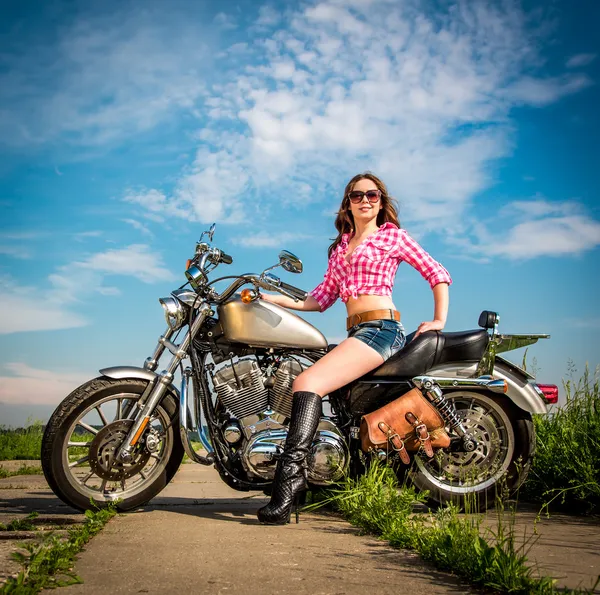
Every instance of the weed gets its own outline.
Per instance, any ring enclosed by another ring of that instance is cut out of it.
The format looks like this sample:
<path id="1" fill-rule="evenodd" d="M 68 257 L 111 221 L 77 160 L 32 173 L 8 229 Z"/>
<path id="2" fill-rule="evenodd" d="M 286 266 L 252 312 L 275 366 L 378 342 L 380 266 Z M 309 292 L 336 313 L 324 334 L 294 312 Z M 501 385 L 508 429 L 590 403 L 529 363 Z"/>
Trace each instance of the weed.
<path id="1" fill-rule="evenodd" d="M 24 567 L 16 577 L 11 577 L 0 589 L 0 595 L 14 594 L 23 595 L 37 593 L 44 588 L 49 588 L 82 582 L 80 578 L 73 572 L 72 567 L 75 556 L 89 540 L 93 536 L 99 532 L 102 528 L 116 513 L 116 503 L 112 503 L 109 507 L 103 509 L 87 510 L 83 524 L 68 531 L 68 536 L 66 540 L 51 534 L 43 542 L 35 544 L 28 544 L 24 546 L 27 553 L 18 552 L 12 555 Z"/>
<path id="2" fill-rule="evenodd" d="M 6 525 L 0 524 L 0 531 L 32 531 L 36 529 L 35 525 L 31 522 L 39 516 L 39 513 L 33 510 L 28 516 L 22 519 L 15 519 Z"/>

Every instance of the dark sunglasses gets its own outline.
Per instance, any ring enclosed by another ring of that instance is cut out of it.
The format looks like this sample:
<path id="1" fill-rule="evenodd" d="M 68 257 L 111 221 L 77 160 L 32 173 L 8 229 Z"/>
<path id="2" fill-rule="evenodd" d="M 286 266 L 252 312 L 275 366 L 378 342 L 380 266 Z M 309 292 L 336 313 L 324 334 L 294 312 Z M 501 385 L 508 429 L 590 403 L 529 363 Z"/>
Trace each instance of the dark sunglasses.
<path id="1" fill-rule="evenodd" d="M 349 200 L 354 204 L 358 204 L 362 202 L 364 197 L 366 196 L 369 202 L 373 204 L 377 202 L 380 198 L 381 194 L 380 190 L 370 190 L 366 192 L 360 191 L 351 191 L 348 195 Z"/>

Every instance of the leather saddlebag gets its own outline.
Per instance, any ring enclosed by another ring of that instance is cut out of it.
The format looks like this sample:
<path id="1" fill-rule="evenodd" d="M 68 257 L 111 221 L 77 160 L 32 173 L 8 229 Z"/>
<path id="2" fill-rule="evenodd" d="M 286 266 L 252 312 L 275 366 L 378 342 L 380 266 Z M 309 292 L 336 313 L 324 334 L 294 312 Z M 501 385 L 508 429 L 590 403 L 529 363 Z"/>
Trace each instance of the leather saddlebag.
<path id="1" fill-rule="evenodd" d="M 414 388 L 405 394 L 381 408 L 362 417 L 360 429 L 361 446 L 363 451 L 367 452 L 373 449 L 387 449 L 387 443 L 398 453 L 401 460 L 406 464 L 410 463 L 408 452 L 417 452 L 421 447 L 428 457 L 433 457 L 433 448 L 444 448 L 450 446 L 450 438 L 445 429 L 443 420 L 437 410 L 422 394 L 418 388 Z"/>

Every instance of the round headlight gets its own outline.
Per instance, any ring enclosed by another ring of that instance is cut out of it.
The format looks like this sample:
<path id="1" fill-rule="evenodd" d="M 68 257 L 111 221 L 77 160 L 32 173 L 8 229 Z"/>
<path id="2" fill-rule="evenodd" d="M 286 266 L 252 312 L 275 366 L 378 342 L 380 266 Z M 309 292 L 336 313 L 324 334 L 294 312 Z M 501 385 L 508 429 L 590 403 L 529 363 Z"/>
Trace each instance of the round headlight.
<path id="1" fill-rule="evenodd" d="M 182 305 L 178 300 L 172 297 L 167 297 L 165 298 L 160 298 L 159 301 L 165 312 L 165 318 L 168 325 L 172 330 L 178 330 L 183 324 L 185 322 L 186 314 Z"/>

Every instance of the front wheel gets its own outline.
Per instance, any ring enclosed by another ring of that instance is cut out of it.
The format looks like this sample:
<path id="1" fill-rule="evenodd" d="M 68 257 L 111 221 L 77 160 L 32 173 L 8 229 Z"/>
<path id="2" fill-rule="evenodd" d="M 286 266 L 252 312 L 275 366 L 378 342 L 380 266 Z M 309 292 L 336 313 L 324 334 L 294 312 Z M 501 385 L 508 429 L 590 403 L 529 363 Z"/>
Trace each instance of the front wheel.
<path id="1" fill-rule="evenodd" d="M 452 401 L 463 424 L 478 443 L 476 450 L 471 453 L 438 451 L 431 460 L 424 455 L 417 455 L 408 477 L 419 490 L 427 490 L 433 503 L 444 504 L 451 502 L 466 510 L 483 510 L 494 505 L 496 497 L 510 495 L 523 483 L 530 467 L 535 448 L 535 438 L 533 425 L 530 415 L 517 407 L 507 399 L 486 393 L 463 391 L 445 393 L 446 398 Z"/>
<path id="2" fill-rule="evenodd" d="M 180 465 L 184 452 L 178 433 L 178 403 L 171 394 L 167 394 L 153 412 L 150 422 L 134 451 L 132 462 L 126 463 L 115 461 L 114 457 L 132 425 L 137 402 L 148 385 L 148 381 L 136 379 L 114 379 L 100 376 L 77 388 L 62 402 L 50 418 L 43 436 L 41 455 L 42 468 L 47 482 L 56 495 L 66 503 L 81 510 L 89 508 L 91 500 L 99 507 L 118 500 L 117 508 L 124 511 L 140 506 L 158 494 L 172 479 Z"/>

